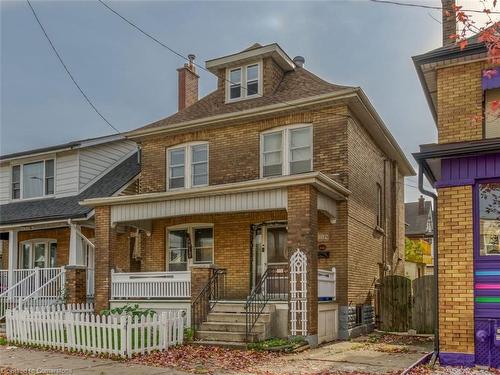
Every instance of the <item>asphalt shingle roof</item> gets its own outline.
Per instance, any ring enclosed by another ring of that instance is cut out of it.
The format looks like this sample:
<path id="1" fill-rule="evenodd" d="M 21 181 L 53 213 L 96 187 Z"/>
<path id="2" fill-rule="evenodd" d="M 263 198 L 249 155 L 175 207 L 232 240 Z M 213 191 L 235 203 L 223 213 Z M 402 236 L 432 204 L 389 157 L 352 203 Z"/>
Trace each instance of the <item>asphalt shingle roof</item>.
<path id="1" fill-rule="evenodd" d="M 60 198 L 24 201 L 16 202 L 0 205 L 0 225 L 14 224 L 26 222 L 32 222 L 50 220 L 66 219 L 83 217 L 89 213 L 92 208 L 79 205 L 80 201 L 89 198 L 105 197 L 110 196 L 124 186 L 140 172 L 140 166 L 137 160 L 137 153 L 135 153 L 106 174 L 88 188 L 78 195 Z"/>
<path id="2" fill-rule="evenodd" d="M 415 202 L 405 203 L 405 221 L 406 225 L 405 235 L 422 235 L 426 234 L 431 235 L 432 231 L 427 233 L 427 222 L 429 213 L 432 209 L 431 201 L 424 201 L 424 214 L 419 215 L 419 202 Z"/>
<path id="3" fill-rule="evenodd" d="M 269 105 L 282 103 L 290 101 L 338 91 L 354 87 L 337 85 L 325 81 L 302 67 L 297 69 L 284 73 L 283 79 L 272 94 L 249 100 L 244 100 L 232 103 L 226 103 L 224 90 L 219 89 L 212 92 L 185 109 L 168 117 L 147 125 L 136 130 L 151 129 L 157 127 L 172 125 L 187 121 L 197 120 L 203 118 L 251 109 Z"/>

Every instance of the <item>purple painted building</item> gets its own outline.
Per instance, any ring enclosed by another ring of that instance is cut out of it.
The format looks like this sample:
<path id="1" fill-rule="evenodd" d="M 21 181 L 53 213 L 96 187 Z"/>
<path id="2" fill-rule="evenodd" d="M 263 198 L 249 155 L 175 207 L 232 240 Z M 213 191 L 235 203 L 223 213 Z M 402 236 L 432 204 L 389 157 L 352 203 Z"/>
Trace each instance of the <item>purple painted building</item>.
<path id="1" fill-rule="evenodd" d="M 444 46 L 413 58 L 420 79 L 438 130 L 438 143 L 420 146 L 420 152 L 413 154 L 419 165 L 419 185 L 423 193 L 433 197 L 437 213 L 436 228 L 436 283 L 438 294 L 436 354 L 443 365 L 462 365 L 500 368 L 500 112 L 498 103 L 500 99 L 500 67 L 493 65 L 488 59 L 486 46 L 474 35 L 466 48 L 461 49 L 443 36 Z M 443 16 L 443 34 L 454 28 L 454 17 Z M 424 176 L 435 190 L 430 191 L 423 188 Z M 443 0 L 443 9 L 451 9 L 453 1 Z"/>

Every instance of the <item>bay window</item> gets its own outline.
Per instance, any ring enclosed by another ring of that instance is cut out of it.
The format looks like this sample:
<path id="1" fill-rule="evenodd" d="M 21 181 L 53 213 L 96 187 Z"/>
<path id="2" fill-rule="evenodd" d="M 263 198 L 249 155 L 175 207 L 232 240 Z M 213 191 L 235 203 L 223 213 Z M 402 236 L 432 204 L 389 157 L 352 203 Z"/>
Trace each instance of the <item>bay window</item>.
<path id="1" fill-rule="evenodd" d="M 265 132 L 261 134 L 261 177 L 267 177 L 304 173 L 312 170 L 312 127 L 300 125 Z"/>
<path id="2" fill-rule="evenodd" d="M 48 160 L 35 162 L 12 166 L 11 183 L 11 195 L 12 199 L 24 199 L 54 195 L 54 185 L 55 173 L 54 162 L 53 158 Z"/>
<path id="3" fill-rule="evenodd" d="M 208 143 L 193 143 L 185 145 L 173 147 L 167 151 L 168 176 L 168 183 L 167 185 L 169 190 L 175 189 L 195 187 L 208 185 Z"/>
<path id="4" fill-rule="evenodd" d="M 211 264 L 213 261 L 213 253 L 214 249 L 213 238 L 213 228 L 208 225 L 194 225 L 181 228 L 177 227 L 169 229 L 167 235 L 168 243 L 167 247 L 168 271 L 187 271 L 190 264 Z"/>
<path id="5" fill-rule="evenodd" d="M 478 185 L 479 234 L 479 252 L 481 256 L 496 255 L 500 255 L 500 181 L 498 182 L 482 183 Z"/>

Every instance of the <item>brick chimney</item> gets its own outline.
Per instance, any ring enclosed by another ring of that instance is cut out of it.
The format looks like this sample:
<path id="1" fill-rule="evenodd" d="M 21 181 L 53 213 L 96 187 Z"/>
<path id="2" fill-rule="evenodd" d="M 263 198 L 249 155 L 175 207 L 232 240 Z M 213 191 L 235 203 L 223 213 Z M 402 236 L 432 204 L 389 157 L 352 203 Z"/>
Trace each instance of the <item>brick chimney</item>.
<path id="1" fill-rule="evenodd" d="M 419 197 L 418 204 L 418 215 L 424 215 L 425 213 L 425 200 L 423 196 L 422 195 Z"/>
<path id="2" fill-rule="evenodd" d="M 450 39 L 450 35 L 456 34 L 457 32 L 456 12 L 454 8 L 455 4 L 455 0 L 441 0 L 442 4 L 442 34 L 443 46 L 453 45 L 457 41 L 454 39 Z"/>
<path id="3" fill-rule="evenodd" d="M 198 81 L 199 77 L 196 72 L 196 69 L 193 63 L 196 55 L 190 54 L 188 56 L 189 62 L 184 64 L 184 66 L 178 69 L 178 112 L 189 106 L 195 103 L 198 99 Z"/>

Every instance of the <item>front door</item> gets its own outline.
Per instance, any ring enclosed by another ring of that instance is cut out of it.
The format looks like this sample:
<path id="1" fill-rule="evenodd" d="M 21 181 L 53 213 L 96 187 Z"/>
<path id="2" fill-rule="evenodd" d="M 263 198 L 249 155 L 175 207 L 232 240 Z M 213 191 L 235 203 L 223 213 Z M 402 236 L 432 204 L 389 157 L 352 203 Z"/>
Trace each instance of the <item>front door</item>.
<path id="1" fill-rule="evenodd" d="M 287 276 L 288 262 L 286 254 L 287 242 L 287 232 L 286 225 L 281 223 L 277 224 L 266 224 L 258 226 L 255 231 L 254 238 L 254 249 L 253 286 L 257 285 L 267 270 L 267 280 L 263 286 L 262 291 L 271 295 L 271 298 L 280 298 L 287 294 L 288 286 L 288 280 Z"/>

